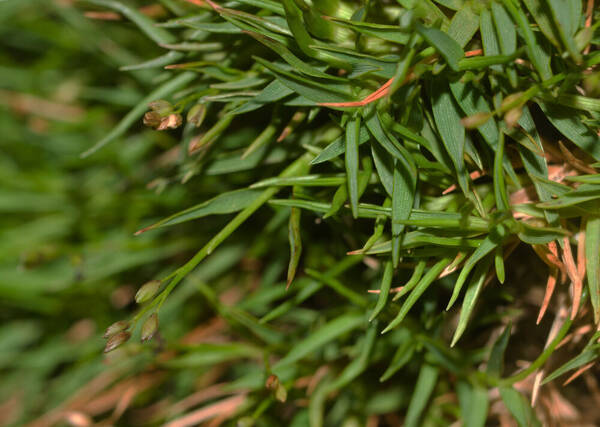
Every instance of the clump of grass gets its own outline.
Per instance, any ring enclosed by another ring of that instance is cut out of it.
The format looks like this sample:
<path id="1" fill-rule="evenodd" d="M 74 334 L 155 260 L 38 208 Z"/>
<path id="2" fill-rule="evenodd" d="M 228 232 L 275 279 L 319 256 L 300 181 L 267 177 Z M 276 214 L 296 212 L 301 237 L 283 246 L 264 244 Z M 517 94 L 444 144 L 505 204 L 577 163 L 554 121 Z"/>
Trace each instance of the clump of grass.
<path id="1" fill-rule="evenodd" d="M 126 15 L 169 53 L 139 67 L 163 66 L 166 55 L 177 55 L 165 68 L 177 71 L 154 95 L 176 102 L 162 121 L 190 109 L 210 112 L 198 130 L 192 119 L 182 131 L 180 174 L 184 181 L 213 174 L 241 174 L 240 187 L 162 220 L 143 231 L 222 213 L 238 213 L 187 262 L 164 279 L 164 290 L 133 319 L 158 310 L 173 290 L 197 266 L 265 204 L 270 206 L 279 225 L 288 215 L 289 259 L 286 293 L 270 301 L 260 320 L 247 320 L 246 327 L 267 345 L 267 361 L 279 360 L 264 370 L 282 377 L 290 386 L 303 374 L 315 373 L 298 362 L 309 360 L 329 372 L 310 398 L 308 417 L 312 425 L 320 425 L 336 410 L 324 411 L 328 400 L 349 384 L 363 386 L 360 375 L 388 365 L 381 378 L 385 383 L 406 364 L 419 373 L 405 412 L 406 426 L 448 416 L 441 407 L 427 405 L 435 392 L 447 387 L 458 394 L 462 417 L 482 426 L 488 417 L 489 398 L 485 388 L 499 387 L 502 401 L 519 423 L 528 424 L 535 418 L 513 385 L 537 374 L 532 390 L 534 403 L 542 383 L 590 362 L 598 336 L 593 334 L 581 354 L 547 377 L 540 370 L 575 322 L 596 325 L 600 319 L 598 204 L 600 189 L 595 166 L 600 154 L 597 120 L 600 103 L 582 88 L 598 61 L 593 9 L 576 0 L 563 6 L 553 2 L 401 2 L 281 1 L 197 2 L 160 26 L 152 26 L 146 17 L 118 2 L 91 1 Z M 540 323 L 550 306 L 556 317 L 545 347 L 529 367 L 508 377 L 501 365 L 510 335 L 510 309 L 496 310 L 503 283 L 518 279 L 517 300 L 531 287 L 504 264 L 514 250 L 527 246 L 547 265 L 547 285 L 536 323 Z M 324 324 L 294 343 L 261 328 L 282 328 L 276 321 L 325 286 L 335 294 L 320 317 Z M 337 252 L 336 263 L 317 260 L 302 252 L 324 250 L 323 240 L 304 230 L 310 217 L 323 219 L 332 239 L 344 239 L 347 255 Z M 460 349 L 449 351 L 461 338 L 469 344 L 481 329 L 491 330 L 507 325 L 491 351 L 471 361 Z M 353 267 L 359 277 L 381 275 L 376 301 L 368 297 L 366 285 L 342 275 L 340 264 L 349 264 L 367 260 L 372 274 Z M 330 355 L 341 367 L 331 369 L 325 350 L 352 332 L 358 348 L 345 355 L 341 348 Z M 272 294 L 272 288 L 262 286 L 252 292 L 253 298 Z M 384 347 L 398 348 L 388 363 L 380 352 Z M 255 420 L 271 405 L 268 399 L 256 407 Z M 123 131 L 142 111 L 126 117 L 118 128 Z M 87 153 L 109 143 L 117 134 L 110 134 Z M 451 318 L 453 332 L 451 341 L 445 338 Z M 563 283 L 559 296 L 554 296 L 556 282 Z M 441 379 L 451 373 L 459 382 Z M 488 369 L 475 375 L 481 363 Z M 244 125 L 251 121 L 253 134 Z"/>
<path id="2" fill-rule="evenodd" d="M 600 320 L 600 183 L 597 172 L 600 151 L 597 65 L 600 61 L 598 15 L 593 2 L 537 0 L 400 2 L 316 0 L 161 1 L 164 17 L 159 24 L 129 4 L 108 0 L 88 0 L 84 3 L 128 19 L 150 39 L 147 50 L 158 53 L 123 69 L 152 73 L 152 89 L 120 122 L 83 155 L 91 156 L 118 145 L 131 126 L 140 122 L 178 137 L 160 156 L 171 159 L 169 167 L 155 173 L 168 191 L 198 187 L 213 197 L 188 199 L 183 209 L 140 225 L 140 238 L 162 232 L 167 237 L 208 224 L 211 235 L 187 261 L 174 260 L 138 293 L 141 307 L 124 330 L 113 326 L 107 350 L 119 349 L 114 360 L 139 360 L 138 373 L 150 369 L 150 349 L 159 352 L 158 369 L 169 373 L 168 384 L 197 379 L 196 387 L 214 392 L 196 402 L 218 399 L 194 410 L 182 399 L 171 412 L 148 405 L 139 413 L 156 422 L 174 418 L 173 425 L 234 420 L 240 425 L 344 425 L 365 424 L 446 425 L 459 420 L 472 427 L 513 418 L 520 425 L 547 423 L 554 417 L 585 419 L 565 403 L 557 415 L 551 402 L 566 402 L 552 381 L 569 373 L 568 382 L 589 375 L 599 354 L 597 325 Z M 202 326 L 182 338 L 196 321 Z M 191 319 L 176 315 L 185 306 Z M 183 386 L 181 399 L 195 387 Z M 141 331 L 144 346 L 133 343 Z M 164 395 L 153 389 L 152 402 Z"/>

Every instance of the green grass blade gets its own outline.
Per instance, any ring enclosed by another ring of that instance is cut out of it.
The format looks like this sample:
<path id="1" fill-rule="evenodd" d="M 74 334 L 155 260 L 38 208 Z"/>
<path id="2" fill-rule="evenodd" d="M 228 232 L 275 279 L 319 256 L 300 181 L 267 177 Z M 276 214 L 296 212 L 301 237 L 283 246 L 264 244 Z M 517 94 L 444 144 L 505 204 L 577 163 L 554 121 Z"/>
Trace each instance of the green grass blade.
<path id="1" fill-rule="evenodd" d="M 464 52 L 460 45 L 452 38 L 447 34 L 435 28 L 429 28 L 417 22 L 416 25 L 416 30 L 426 42 L 433 46 L 446 61 L 452 70 L 459 71 L 459 62 L 464 56 Z"/>
<path id="2" fill-rule="evenodd" d="M 569 4 L 576 3 L 575 1 L 569 1 L 565 6 L 565 2 L 560 0 L 546 0 L 549 8 L 560 38 L 562 42 L 572 59 L 578 64 L 582 62 L 582 57 L 577 48 L 574 40 L 573 35 L 579 24 L 579 16 L 577 16 L 576 9 Z M 579 9 L 581 9 L 581 2 L 579 2 Z"/>
<path id="3" fill-rule="evenodd" d="M 576 369 L 593 361 L 600 357 L 600 345 L 594 345 L 584 351 L 555 370 L 542 381 L 542 384 L 546 384 L 568 372 L 572 370 Z"/>
<path id="4" fill-rule="evenodd" d="M 479 386 L 471 386 L 468 382 L 460 381 L 457 385 L 457 391 L 459 403 L 461 411 L 461 418 L 463 419 L 465 427 L 484 427 L 486 424 L 489 406 L 488 392 L 486 388 Z"/>
<path id="5" fill-rule="evenodd" d="M 439 133 L 446 149 L 454 165 L 458 178 L 458 182 L 465 195 L 468 191 L 468 176 L 465 164 L 464 155 L 466 139 L 465 134 L 465 128 L 460 124 L 461 115 L 458 108 L 454 102 L 451 92 L 445 80 L 438 77 L 431 83 L 430 93 L 432 97 L 432 106 L 434 119 Z"/>
<path id="6" fill-rule="evenodd" d="M 381 282 L 380 291 L 376 305 L 373 310 L 369 318 L 369 322 L 373 321 L 379 314 L 384 308 L 389 296 L 393 274 L 394 269 L 393 265 L 389 260 L 385 264 L 383 276 Z"/>
<path id="7" fill-rule="evenodd" d="M 466 261 L 464 267 L 463 267 L 455 284 L 451 298 L 447 306 L 446 310 L 450 309 L 458 297 L 463 286 L 469 274 L 476 264 L 484 258 L 488 254 L 497 247 L 508 234 L 508 232 L 504 226 L 499 225 L 485 238 L 481 244 Z"/>
<path id="8" fill-rule="evenodd" d="M 480 15 L 480 31 L 484 54 L 484 56 L 496 56 L 500 54 L 500 47 L 490 11 L 484 8 Z M 491 69 L 497 72 L 501 72 L 502 68 L 498 65 L 491 65 Z"/>
<path id="9" fill-rule="evenodd" d="M 497 149 L 494 161 L 493 176 L 493 182 L 497 211 L 506 211 L 510 209 L 510 206 L 505 182 L 503 169 L 504 151 L 504 134 L 502 131 L 499 137 Z"/>
<path id="10" fill-rule="evenodd" d="M 407 427 L 416 427 L 420 425 L 419 421 L 425 409 L 437 382 L 439 372 L 439 368 L 428 364 L 423 364 L 419 373 L 413 394 L 412 394 L 404 424 Z"/>
<path id="11" fill-rule="evenodd" d="M 400 258 L 401 234 L 406 226 L 400 222 L 409 218 L 414 202 L 416 186 L 416 177 L 413 170 L 406 167 L 407 162 L 396 161 L 394 166 L 393 179 L 392 208 L 392 257 L 394 266 L 397 266 Z"/>
<path id="12" fill-rule="evenodd" d="M 588 218 L 586 223 L 585 234 L 586 273 L 590 298 L 592 304 L 594 315 L 594 320 L 597 325 L 600 321 L 600 216 L 594 216 Z"/>
<path id="13" fill-rule="evenodd" d="M 291 208 L 290 218 L 288 225 L 288 237 L 290 248 L 290 260 L 288 265 L 287 278 L 287 283 L 286 287 L 289 287 L 293 281 L 295 276 L 302 252 L 302 241 L 300 231 L 301 210 L 298 208 Z"/>
<path id="14" fill-rule="evenodd" d="M 447 34 L 458 43 L 461 48 L 464 48 L 471 40 L 479 28 L 479 18 L 469 7 L 463 7 L 457 11 L 452 18 L 450 25 L 447 31 Z"/>
<path id="15" fill-rule="evenodd" d="M 308 175 L 293 177 L 281 177 L 269 178 L 251 185 L 250 188 L 255 189 L 276 186 L 303 186 L 311 187 L 318 186 L 316 187 L 325 186 L 337 186 L 346 183 L 346 177 L 341 174 L 331 176 L 329 175 L 316 174 L 312 175 Z"/>
<path id="16" fill-rule="evenodd" d="M 349 120 L 346 126 L 346 141 L 345 162 L 347 181 L 348 191 L 352 213 L 355 219 L 358 217 L 359 187 L 358 181 L 359 173 L 359 142 L 361 126 L 361 120 L 359 116 L 356 116 Z"/>
<path id="17" fill-rule="evenodd" d="M 261 194 L 260 190 L 241 189 L 221 194 L 207 201 L 172 215 L 141 230 L 137 234 L 157 228 L 175 225 L 210 215 L 228 214 L 242 210 L 254 202 Z"/>
<path id="18" fill-rule="evenodd" d="M 504 359 L 505 353 L 511 333 L 511 324 L 508 324 L 500 336 L 496 340 L 493 345 L 491 350 L 487 365 L 486 373 L 495 378 L 501 378 L 504 367 Z"/>
<path id="19" fill-rule="evenodd" d="M 393 299 L 394 302 L 409 292 L 418 284 L 422 276 L 424 271 L 427 264 L 425 260 L 420 260 L 415 267 L 411 276 L 407 282 L 403 286 L 402 290 L 399 292 L 397 292 Z"/>
<path id="20" fill-rule="evenodd" d="M 417 345 L 407 328 L 401 331 L 401 340 L 390 364 L 378 381 L 382 382 L 386 381 L 390 378 L 411 360 Z"/>
<path id="21" fill-rule="evenodd" d="M 533 410 L 529 404 L 525 399 L 518 391 L 511 387 L 499 387 L 500 393 L 503 402 L 507 408 L 511 413 L 518 423 L 519 427 L 526 427 L 541 426 L 540 422 L 537 419 Z"/>
<path id="22" fill-rule="evenodd" d="M 451 347 L 454 347 L 464 332 L 466 328 L 485 281 L 491 262 L 491 257 L 477 264 L 477 265 L 466 291 L 461 310 L 458 325 L 451 342 Z"/>

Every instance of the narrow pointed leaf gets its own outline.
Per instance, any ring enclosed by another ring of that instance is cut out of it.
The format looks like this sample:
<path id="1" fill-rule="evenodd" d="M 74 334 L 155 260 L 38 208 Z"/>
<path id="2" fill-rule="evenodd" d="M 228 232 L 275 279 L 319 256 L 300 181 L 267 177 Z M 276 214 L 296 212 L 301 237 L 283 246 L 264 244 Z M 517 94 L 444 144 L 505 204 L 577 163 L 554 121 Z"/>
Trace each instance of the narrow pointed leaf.
<path id="1" fill-rule="evenodd" d="M 420 425 L 419 422 L 436 384 L 439 372 L 439 368 L 424 363 L 421 368 L 417 380 L 408 408 L 404 425 L 407 427 L 416 427 Z"/>
<path id="2" fill-rule="evenodd" d="M 589 294 L 594 313 L 594 320 L 597 325 L 600 321 L 600 216 L 594 216 L 587 219 L 585 231 L 585 244 L 586 270 Z"/>
<path id="3" fill-rule="evenodd" d="M 473 253 L 465 263 L 454 286 L 453 293 L 446 309 L 450 309 L 458 297 L 463 286 L 469 274 L 476 264 L 492 251 L 501 243 L 504 238 L 508 235 L 508 231 L 504 227 L 500 225 L 493 230 L 484 240 L 478 248 Z"/>
<path id="4" fill-rule="evenodd" d="M 409 295 L 403 304 L 398 314 L 388 326 L 384 329 L 382 333 L 385 333 L 399 325 L 404 319 L 406 315 L 420 297 L 443 270 L 453 260 L 450 258 L 444 258 L 431 267 L 427 273 L 422 278 Z"/>
<path id="5" fill-rule="evenodd" d="M 416 30 L 427 42 L 435 48 L 446 61 L 452 70 L 459 71 L 459 62 L 464 56 L 464 52 L 459 44 L 447 34 L 435 28 L 426 27 L 420 23 L 416 23 Z"/>
<path id="6" fill-rule="evenodd" d="M 451 343 L 451 347 L 453 347 L 463 334 L 466 328 L 482 288 L 491 263 L 491 258 L 488 258 L 477 265 L 466 291 L 461 310 L 459 320 L 459 322 Z"/>
<path id="7" fill-rule="evenodd" d="M 352 211 L 354 218 L 358 218 L 358 208 L 359 190 L 358 186 L 359 166 L 359 143 L 361 124 L 360 116 L 350 119 L 346 126 L 346 144 L 345 161 L 347 180 L 348 192 Z"/>
<path id="8" fill-rule="evenodd" d="M 393 275 L 393 265 L 389 260 L 385 265 L 384 270 L 383 277 L 381 281 L 380 291 L 376 305 L 373 310 L 369 318 L 370 322 L 374 320 L 383 309 L 388 299 L 390 289 Z"/>

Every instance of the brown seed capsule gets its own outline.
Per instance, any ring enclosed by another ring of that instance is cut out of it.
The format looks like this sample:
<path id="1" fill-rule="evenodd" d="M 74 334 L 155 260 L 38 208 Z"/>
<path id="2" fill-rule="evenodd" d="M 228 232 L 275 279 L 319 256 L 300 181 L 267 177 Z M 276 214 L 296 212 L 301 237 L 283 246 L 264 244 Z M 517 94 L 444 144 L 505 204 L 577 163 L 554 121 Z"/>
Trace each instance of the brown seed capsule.
<path id="1" fill-rule="evenodd" d="M 162 118 L 162 119 L 160 123 L 156 129 L 159 130 L 174 129 L 178 127 L 182 124 L 182 119 L 181 115 L 177 114 L 171 114 L 166 117 Z"/>
<path id="2" fill-rule="evenodd" d="M 201 126 L 203 122 L 206 115 L 207 109 L 205 104 L 197 104 L 192 107 L 189 111 L 187 115 L 187 121 L 193 124 L 197 127 Z"/>
<path id="3" fill-rule="evenodd" d="M 121 320 L 114 323 L 107 328 L 103 336 L 103 337 L 108 339 L 109 338 L 116 334 L 129 328 L 130 324 L 129 322 L 124 320 Z"/>
<path id="4" fill-rule="evenodd" d="M 105 347 L 104 352 L 107 353 L 112 351 L 117 348 L 130 339 L 131 335 L 128 331 L 123 331 L 114 335 L 109 338 Z"/>
<path id="5" fill-rule="evenodd" d="M 141 331 L 141 341 L 144 342 L 151 340 L 156 333 L 158 329 L 158 317 L 156 313 L 152 313 L 146 320 L 142 326 Z"/>
<path id="6" fill-rule="evenodd" d="M 269 390 L 272 391 L 276 390 L 279 385 L 279 380 L 277 376 L 275 375 L 270 375 L 267 379 L 265 383 L 265 387 Z"/>
<path id="7" fill-rule="evenodd" d="M 152 128 L 156 128 L 161 125 L 162 119 L 161 115 L 158 113 L 154 111 L 150 111 L 146 113 L 145 114 L 143 118 L 143 123 L 144 125 Z"/>
<path id="8" fill-rule="evenodd" d="M 135 301 L 139 304 L 147 301 L 154 297 L 158 291 L 161 283 L 159 280 L 153 280 L 144 284 L 137 292 L 135 296 Z"/>

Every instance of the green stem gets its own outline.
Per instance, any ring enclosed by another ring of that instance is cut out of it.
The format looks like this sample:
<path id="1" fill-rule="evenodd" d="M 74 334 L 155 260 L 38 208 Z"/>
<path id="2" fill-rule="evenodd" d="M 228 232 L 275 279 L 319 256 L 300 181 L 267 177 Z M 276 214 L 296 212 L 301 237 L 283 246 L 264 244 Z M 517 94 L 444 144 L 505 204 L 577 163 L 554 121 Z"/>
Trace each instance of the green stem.
<path id="1" fill-rule="evenodd" d="M 145 307 L 135 316 L 134 321 L 137 321 L 146 312 L 156 306 L 160 308 L 168 296 L 178 283 L 188 274 L 205 258 L 209 255 L 256 211 L 279 191 L 281 187 L 271 187 L 262 192 L 260 196 L 250 205 L 240 212 L 203 247 L 186 263 L 169 276 L 173 278 L 166 288 L 150 304 Z M 313 155 L 307 153 L 295 161 L 279 175 L 285 177 L 293 176 L 303 171 L 313 158 Z"/>

